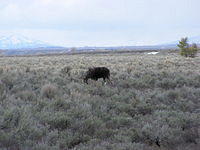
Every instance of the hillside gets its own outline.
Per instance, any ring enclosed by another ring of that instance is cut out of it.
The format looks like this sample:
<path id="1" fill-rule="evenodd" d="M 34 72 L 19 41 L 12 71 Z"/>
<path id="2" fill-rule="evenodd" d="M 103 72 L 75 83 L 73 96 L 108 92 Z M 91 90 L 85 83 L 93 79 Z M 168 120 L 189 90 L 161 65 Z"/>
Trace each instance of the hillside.
<path id="1" fill-rule="evenodd" d="M 199 56 L 193 59 L 181 57 L 175 53 L 159 53 L 155 55 L 151 55 L 146 53 L 113 53 L 109 54 L 84 54 L 52 56 L 6 57 L 0 57 L 0 149 L 4 149 L 37 150 L 41 149 L 58 150 L 102 150 L 106 149 L 117 150 L 198 150 L 200 146 L 200 68 L 199 69 L 200 60 Z M 104 66 L 110 68 L 112 84 L 102 84 L 102 79 L 96 82 L 90 80 L 88 85 L 83 83 L 83 77 L 86 70 L 92 66 Z"/>

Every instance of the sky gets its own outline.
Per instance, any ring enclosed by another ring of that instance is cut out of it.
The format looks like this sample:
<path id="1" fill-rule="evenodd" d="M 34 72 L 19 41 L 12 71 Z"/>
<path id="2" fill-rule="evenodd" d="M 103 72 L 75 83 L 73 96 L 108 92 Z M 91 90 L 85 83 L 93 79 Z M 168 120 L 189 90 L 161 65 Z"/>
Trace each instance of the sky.
<path id="1" fill-rule="evenodd" d="M 0 0 L 0 36 L 15 35 L 19 34 L 27 37 L 47 42 L 54 45 L 70 47 L 83 46 L 113 46 L 148 45 L 153 45 L 171 42 L 186 36 L 189 37 L 200 36 L 200 14 L 199 12 L 200 0 Z"/>

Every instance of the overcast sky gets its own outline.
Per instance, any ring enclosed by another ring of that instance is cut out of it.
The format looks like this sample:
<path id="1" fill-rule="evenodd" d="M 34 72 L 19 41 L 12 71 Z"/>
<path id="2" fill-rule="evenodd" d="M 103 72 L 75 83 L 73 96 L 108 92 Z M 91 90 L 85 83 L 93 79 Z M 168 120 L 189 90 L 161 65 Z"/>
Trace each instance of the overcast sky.
<path id="1" fill-rule="evenodd" d="M 3 36 L 13 34 L 19 34 L 56 45 L 67 46 L 69 47 L 74 46 L 108 46 L 131 45 L 150 45 L 171 42 L 185 36 L 191 37 L 200 35 L 200 15 L 199 10 L 200 4 L 200 0 L 0 0 L 0 36 Z"/>

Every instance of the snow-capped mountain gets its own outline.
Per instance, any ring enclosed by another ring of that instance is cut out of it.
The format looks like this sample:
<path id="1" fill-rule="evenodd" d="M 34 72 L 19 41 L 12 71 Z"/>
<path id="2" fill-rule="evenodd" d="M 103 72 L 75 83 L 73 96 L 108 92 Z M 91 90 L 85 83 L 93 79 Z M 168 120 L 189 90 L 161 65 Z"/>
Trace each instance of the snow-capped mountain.
<path id="1" fill-rule="evenodd" d="M 52 45 L 47 44 L 49 43 L 42 42 L 38 40 L 31 39 L 21 35 L 10 35 L 12 36 L 8 36 L 0 37 L 0 49 L 8 50 L 9 49 L 26 49 L 43 48 L 52 47 Z"/>

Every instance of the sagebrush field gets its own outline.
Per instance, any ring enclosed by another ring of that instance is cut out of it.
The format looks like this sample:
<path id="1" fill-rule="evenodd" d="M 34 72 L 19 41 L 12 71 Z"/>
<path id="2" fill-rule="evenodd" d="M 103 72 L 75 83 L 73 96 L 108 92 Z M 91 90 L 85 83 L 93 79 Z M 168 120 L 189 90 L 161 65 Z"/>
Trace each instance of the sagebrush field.
<path id="1" fill-rule="evenodd" d="M 200 57 L 190 58 L 184 58 L 175 53 L 160 53 L 156 55 L 148 55 L 145 53 L 112 53 L 108 54 L 83 54 L 69 55 L 47 56 L 13 57 L 0 57 L 0 150 L 66 150 L 70 149 L 77 150 L 186 150 L 199 150 L 200 144 Z M 108 84 L 103 84 L 102 79 L 97 82 L 90 80 L 88 85 L 83 83 L 83 77 L 88 68 L 93 66 L 104 66 L 110 69 L 112 85 Z"/>

